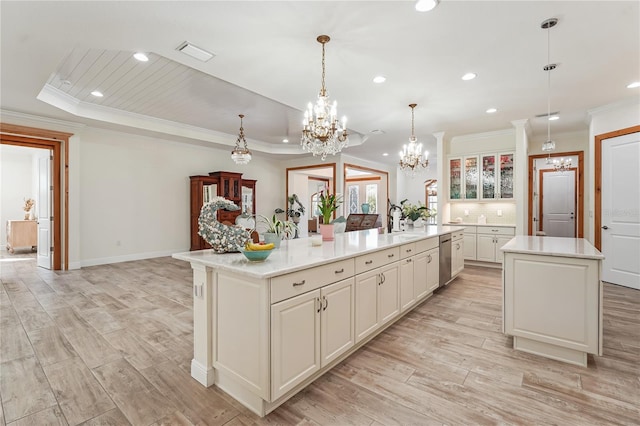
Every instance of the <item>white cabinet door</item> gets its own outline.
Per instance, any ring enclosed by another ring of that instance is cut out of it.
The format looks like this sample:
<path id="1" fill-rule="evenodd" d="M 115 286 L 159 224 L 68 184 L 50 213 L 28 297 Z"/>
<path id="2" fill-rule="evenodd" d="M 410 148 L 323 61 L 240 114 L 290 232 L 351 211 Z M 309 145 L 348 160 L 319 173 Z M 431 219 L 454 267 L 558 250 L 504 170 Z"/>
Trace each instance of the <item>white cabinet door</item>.
<path id="1" fill-rule="evenodd" d="M 354 327 L 355 313 L 355 278 L 349 278 L 321 289 L 321 299 L 322 303 L 321 320 L 321 365 L 323 367 L 355 345 Z"/>
<path id="2" fill-rule="evenodd" d="M 271 306 L 271 321 L 272 333 L 271 337 L 272 371 L 272 401 L 280 397 L 320 369 L 321 365 L 320 352 L 320 311 L 321 307 L 320 290 L 315 290 L 275 304 Z"/>
<path id="3" fill-rule="evenodd" d="M 355 291 L 355 328 L 356 342 L 359 342 L 377 329 L 379 325 L 378 304 L 377 299 L 378 289 L 378 285 L 381 280 L 378 268 L 356 276 Z"/>
<path id="4" fill-rule="evenodd" d="M 495 254 L 496 262 L 502 263 L 503 259 L 503 253 L 500 249 L 514 237 L 512 236 L 503 237 L 505 236 L 499 236 L 497 237 L 496 238 L 496 256 Z"/>
<path id="5" fill-rule="evenodd" d="M 379 324 L 382 325 L 396 317 L 400 313 L 399 293 L 399 262 L 396 262 L 380 268 L 380 275 L 382 279 L 378 287 L 378 296 Z"/>
<path id="6" fill-rule="evenodd" d="M 439 248 L 435 248 L 427 252 L 427 293 L 430 293 L 437 289 L 439 285 L 439 270 L 440 266 L 439 261 Z"/>
<path id="7" fill-rule="evenodd" d="M 422 252 L 414 257 L 413 263 L 414 283 L 414 296 L 416 301 L 423 299 L 430 291 L 428 288 L 428 252 Z"/>
<path id="8" fill-rule="evenodd" d="M 416 300 L 414 286 L 415 279 L 414 262 L 413 256 L 405 259 L 400 262 L 400 299 L 401 313 L 412 307 Z"/>
<path id="9" fill-rule="evenodd" d="M 489 235 L 477 234 L 477 261 L 495 262 L 495 246 L 494 235 Z"/>
<path id="10" fill-rule="evenodd" d="M 464 267 L 464 241 L 462 237 L 460 239 L 452 241 L 452 264 L 451 269 L 452 267 L 451 276 L 453 277 L 460 273 Z"/>
<path id="11" fill-rule="evenodd" d="M 469 234 L 465 233 L 463 237 L 464 243 L 464 254 L 463 252 L 464 259 L 472 260 L 476 260 L 476 234 Z"/>

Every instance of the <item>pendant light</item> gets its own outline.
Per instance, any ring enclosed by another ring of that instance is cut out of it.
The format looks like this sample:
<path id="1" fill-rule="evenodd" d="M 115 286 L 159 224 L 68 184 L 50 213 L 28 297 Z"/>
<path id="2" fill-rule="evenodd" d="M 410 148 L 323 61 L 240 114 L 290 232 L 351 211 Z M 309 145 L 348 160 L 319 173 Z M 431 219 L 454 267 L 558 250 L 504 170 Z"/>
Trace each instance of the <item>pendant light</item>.
<path id="1" fill-rule="evenodd" d="M 247 142 L 245 138 L 243 126 L 243 121 L 244 115 L 240 113 L 240 126 L 238 138 L 237 138 L 235 147 L 231 153 L 231 157 L 235 163 L 241 165 L 245 165 L 249 163 L 252 157 L 251 151 L 247 148 Z M 241 143 L 243 143 L 243 147 L 241 147 Z"/>
<path id="2" fill-rule="evenodd" d="M 547 108 L 547 140 L 542 144 L 542 152 L 550 152 L 555 150 L 555 143 L 551 138 L 550 126 L 551 122 L 550 117 L 551 119 L 550 99 L 551 95 L 551 71 L 557 67 L 557 64 L 550 62 L 550 29 L 556 25 L 558 21 L 556 18 L 550 18 L 542 22 L 541 28 L 547 30 L 547 64 L 543 68 L 547 73 L 547 93 L 548 97 Z M 546 162 L 550 163 L 550 156 Z"/>
<path id="3" fill-rule="evenodd" d="M 413 177 L 418 173 L 427 169 L 429 164 L 428 157 L 428 152 L 425 152 L 424 159 L 422 157 L 422 143 L 418 144 L 417 141 L 414 130 L 414 110 L 417 105 L 416 103 L 408 105 L 411 109 L 411 135 L 409 139 L 409 144 L 403 145 L 403 150 L 399 152 L 400 158 L 399 167 L 406 174 Z"/>
<path id="4" fill-rule="evenodd" d="M 341 124 L 337 118 L 337 101 L 330 104 L 325 85 L 325 44 L 330 41 L 330 37 L 326 35 L 319 35 L 316 40 L 322 45 L 322 65 L 321 88 L 315 106 L 310 102 L 304 116 L 301 143 L 302 149 L 311 153 L 315 156 L 321 156 L 323 161 L 328 154 L 335 154 L 348 145 L 348 136 L 346 126 L 346 117 L 344 117 Z"/>

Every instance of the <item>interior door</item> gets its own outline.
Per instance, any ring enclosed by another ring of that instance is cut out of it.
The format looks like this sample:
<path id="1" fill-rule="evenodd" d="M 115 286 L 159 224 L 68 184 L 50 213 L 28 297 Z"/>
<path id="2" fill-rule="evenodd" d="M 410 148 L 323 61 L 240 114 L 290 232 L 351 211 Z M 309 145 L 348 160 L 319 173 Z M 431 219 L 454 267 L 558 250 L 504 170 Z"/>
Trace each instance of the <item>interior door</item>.
<path id="1" fill-rule="evenodd" d="M 52 270 L 52 222 L 54 218 L 51 217 L 51 210 L 52 188 L 51 183 L 52 179 L 51 174 L 51 165 L 52 157 L 48 154 L 38 158 L 38 198 L 36 201 L 38 215 L 37 224 L 37 266 Z"/>
<path id="2" fill-rule="evenodd" d="M 552 169 L 544 169 L 540 171 L 540 210 L 542 213 L 542 231 L 544 231 L 546 236 L 563 237 L 570 237 L 575 238 L 576 234 L 576 194 L 575 190 L 576 186 L 576 170 L 572 169 L 567 171 L 556 171 Z"/>
<path id="3" fill-rule="evenodd" d="M 605 257 L 602 267 L 602 280 L 632 288 L 640 289 L 640 223 L 640 185 L 640 170 L 637 162 L 640 157 L 640 133 L 632 133 L 602 141 L 602 198 L 601 205 L 602 243 L 601 248 Z"/>

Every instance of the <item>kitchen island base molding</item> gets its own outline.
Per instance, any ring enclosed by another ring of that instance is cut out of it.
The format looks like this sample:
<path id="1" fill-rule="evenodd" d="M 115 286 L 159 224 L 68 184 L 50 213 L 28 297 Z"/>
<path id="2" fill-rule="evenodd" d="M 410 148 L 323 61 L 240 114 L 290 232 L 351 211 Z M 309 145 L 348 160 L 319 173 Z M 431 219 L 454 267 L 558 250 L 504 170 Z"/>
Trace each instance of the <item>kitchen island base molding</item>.
<path id="1" fill-rule="evenodd" d="M 580 351 L 525 338 L 516 336 L 513 336 L 513 348 L 521 351 L 572 364 L 584 367 L 587 367 L 587 353 Z"/>
<path id="2" fill-rule="evenodd" d="M 215 371 L 212 367 L 208 369 L 196 360 L 192 358 L 191 367 L 191 376 L 197 381 L 206 387 L 211 387 L 214 383 L 215 376 L 214 375 Z"/>

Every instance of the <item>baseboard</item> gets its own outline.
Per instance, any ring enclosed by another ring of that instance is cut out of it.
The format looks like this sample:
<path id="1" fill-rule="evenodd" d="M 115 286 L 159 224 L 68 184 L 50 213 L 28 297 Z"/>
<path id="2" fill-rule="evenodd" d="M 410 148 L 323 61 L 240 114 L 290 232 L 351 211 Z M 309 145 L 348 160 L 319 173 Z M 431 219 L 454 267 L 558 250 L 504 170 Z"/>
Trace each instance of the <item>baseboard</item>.
<path id="1" fill-rule="evenodd" d="M 85 267 L 124 262 L 148 259 L 153 258 L 170 256 L 175 253 L 184 252 L 188 251 L 188 248 L 181 248 L 170 250 L 153 252 L 137 253 L 119 256 L 100 258 L 81 260 L 79 263 L 81 267 Z"/>

